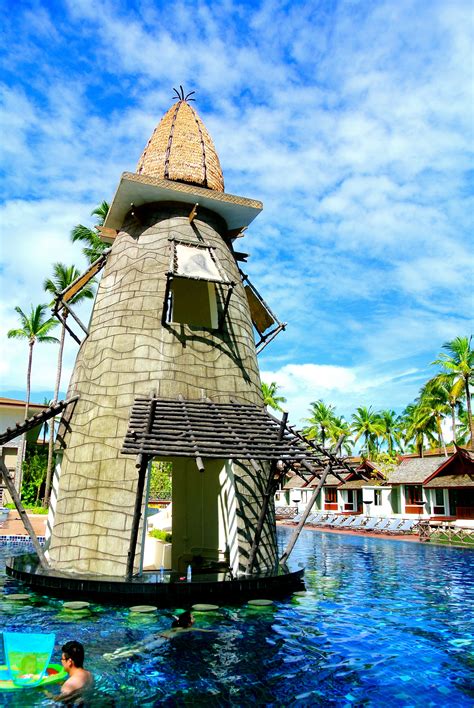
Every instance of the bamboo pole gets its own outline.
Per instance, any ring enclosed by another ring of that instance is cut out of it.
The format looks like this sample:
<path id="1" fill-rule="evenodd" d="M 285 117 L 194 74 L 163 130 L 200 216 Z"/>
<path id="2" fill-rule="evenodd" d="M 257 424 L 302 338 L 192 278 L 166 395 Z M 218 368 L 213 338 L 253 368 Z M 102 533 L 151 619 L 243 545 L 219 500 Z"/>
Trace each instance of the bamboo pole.
<path id="1" fill-rule="evenodd" d="M 29 535 L 38 557 L 41 566 L 45 571 L 50 567 L 27 514 L 22 504 L 18 493 L 11 479 L 7 468 L 4 462 L 3 457 L 0 460 L 0 471 L 8 491 L 13 500 L 13 501 L 23 523 Z"/>
<path id="2" fill-rule="evenodd" d="M 146 476 L 150 456 L 143 453 L 139 455 L 139 471 L 138 476 L 137 489 L 131 533 L 129 549 L 127 558 L 126 579 L 131 580 L 133 573 L 134 565 L 141 513 Z M 156 405 L 155 396 L 153 392 L 149 405 L 149 412 L 147 426 L 147 434 L 151 431 L 153 425 L 154 413 Z"/>
<path id="3" fill-rule="evenodd" d="M 280 559 L 280 563 L 285 563 L 290 555 L 296 543 L 309 515 L 312 508 L 323 486 L 327 476 L 331 471 L 332 465 L 330 461 L 326 466 L 316 487 L 313 492 L 300 520 L 289 541 L 285 550 Z M 342 445 L 345 435 L 341 435 L 337 443 L 334 453 L 337 455 Z"/>

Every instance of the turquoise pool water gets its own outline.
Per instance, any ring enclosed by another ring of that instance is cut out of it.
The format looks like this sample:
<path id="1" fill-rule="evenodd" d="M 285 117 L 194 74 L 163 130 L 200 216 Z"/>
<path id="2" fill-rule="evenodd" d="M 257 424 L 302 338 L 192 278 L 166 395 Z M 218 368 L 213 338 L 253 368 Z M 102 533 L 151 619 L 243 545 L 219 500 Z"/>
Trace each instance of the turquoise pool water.
<path id="1" fill-rule="evenodd" d="M 0 599 L 0 629 L 56 632 L 56 659 L 62 643 L 73 638 L 85 643 L 87 666 L 92 669 L 97 679 L 93 706 L 135 707 L 189 705 L 224 706 L 228 705 L 309 706 L 470 706 L 474 700 L 474 555 L 473 551 L 330 533 L 304 531 L 289 563 L 295 569 L 301 562 L 306 568 L 307 594 L 276 603 L 271 609 L 251 609 L 247 607 L 226 607 L 213 614 L 196 613 L 196 626 L 212 632 L 191 632 L 172 640 L 163 639 L 153 650 L 119 663 L 105 661 L 103 654 L 170 627 L 170 611 L 159 612 L 155 618 L 130 617 L 125 608 L 93 605 L 91 614 L 72 619 L 61 608 L 63 602 L 36 595 L 24 606 Z M 0 694 L 0 705 L 23 706 L 52 705 L 37 688 L 20 694 Z M 21 584 L 4 576 L 4 559 L 11 551 L 0 549 L 0 593 L 29 592 Z M 282 549 L 291 530 L 279 527 L 279 539 Z"/>

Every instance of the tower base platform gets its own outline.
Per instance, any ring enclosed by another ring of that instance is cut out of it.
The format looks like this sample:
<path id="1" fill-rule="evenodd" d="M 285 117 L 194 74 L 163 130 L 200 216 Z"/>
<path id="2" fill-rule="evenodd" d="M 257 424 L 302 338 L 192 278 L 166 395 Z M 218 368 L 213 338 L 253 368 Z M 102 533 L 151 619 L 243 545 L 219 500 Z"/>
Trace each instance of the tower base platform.
<path id="1" fill-rule="evenodd" d="M 217 573 L 193 574 L 192 580 L 188 581 L 176 572 L 165 571 L 163 579 L 159 573 L 146 572 L 129 580 L 111 576 L 94 576 L 82 574 L 70 574 L 41 568 L 36 554 L 30 553 L 12 557 L 6 562 L 6 572 L 10 576 L 20 580 L 39 593 L 58 597 L 90 600 L 102 603 L 135 605 L 140 604 L 150 604 L 159 607 L 174 607 L 199 603 L 240 604 L 250 599 L 263 598 L 280 598 L 295 591 L 304 590 L 304 569 L 291 572 L 284 566 L 280 566 L 277 571 L 234 577 L 229 573 Z"/>

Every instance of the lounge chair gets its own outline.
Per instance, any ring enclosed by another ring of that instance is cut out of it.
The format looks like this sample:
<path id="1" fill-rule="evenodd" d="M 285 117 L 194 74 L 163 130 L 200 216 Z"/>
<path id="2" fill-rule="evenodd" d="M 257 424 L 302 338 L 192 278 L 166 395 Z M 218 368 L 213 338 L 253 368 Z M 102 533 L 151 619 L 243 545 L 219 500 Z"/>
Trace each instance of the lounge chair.
<path id="1" fill-rule="evenodd" d="M 318 525 L 322 523 L 325 517 L 325 515 L 321 513 L 316 513 L 311 515 L 311 519 L 310 523 L 308 519 L 308 522 L 312 525 Z"/>
<path id="2" fill-rule="evenodd" d="M 397 529 L 396 533 L 411 533 L 414 529 L 418 522 L 417 520 L 413 519 L 405 519 L 402 523 Z"/>
<path id="3" fill-rule="evenodd" d="M 336 528 L 340 526 L 346 518 L 347 517 L 337 515 L 329 522 L 325 522 L 325 525 L 332 527 L 332 528 Z"/>
<path id="4" fill-rule="evenodd" d="M 291 523 L 298 524 L 301 519 L 303 515 L 303 513 L 298 513 L 292 518 Z"/>
<path id="5" fill-rule="evenodd" d="M 359 529 L 364 528 L 365 521 L 365 517 L 362 515 L 357 515 L 359 516 L 355 516 L 353 521 L 345 527 L 352 530 L 356 530 Z"/>
<path id="6" fill-rule="evenodd" d="M 401 523 L 401 519 L 397 518 L 393 518 L 388 525 L 384 530 L 385 533 L 398 533 L 398 529 Z"/>
<path id="7" fill-rule="evenodd" d="M 352 515 L 353 516 L 350 516 L 344 517 L 344 519 L 339 526 L 342 528 L 346 528 L 350 526 L 350 524 L 354 521 L 356 517 Z"/>
<path id="8" fill-rule="evenodd" d="M 373 530 L 378 533 L 385 533 L 385 532 L 388 528 L 391 522 L 392 521 L 388 518 L 384 518 L 380 520 L 380 522 Z"/>
<path id="9" fill-rule="evenodd" d="M 373 531 L 375 528 L 382 520 L 380 517 L 372 517 L 368 519 L 368 520 L 364 527 L 363 526 L 364 531 Z"/>

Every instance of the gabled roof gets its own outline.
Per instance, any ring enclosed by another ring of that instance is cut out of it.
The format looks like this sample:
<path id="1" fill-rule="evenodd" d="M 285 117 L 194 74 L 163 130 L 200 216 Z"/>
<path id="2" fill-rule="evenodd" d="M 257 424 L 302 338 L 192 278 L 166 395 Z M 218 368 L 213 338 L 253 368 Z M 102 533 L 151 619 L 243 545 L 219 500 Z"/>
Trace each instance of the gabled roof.
<path id="1" fill-rule="evenodd" d="M 424 482 L 424 486 L 428 488 L 444 488 L 467 487 L 474 487 L 474 452 L 463 448 L 456 447 L 456 453 L 444 461 Z"/>
<path id="2" fill-rule="evenodd" d="M 389 473 L 387 480 L 387 484 L 421 484 L 443 464 L 448 459 L 443 456 L 431 456 L 429 457 L 423 457 L 403 459 L 398 467 Z"/>

